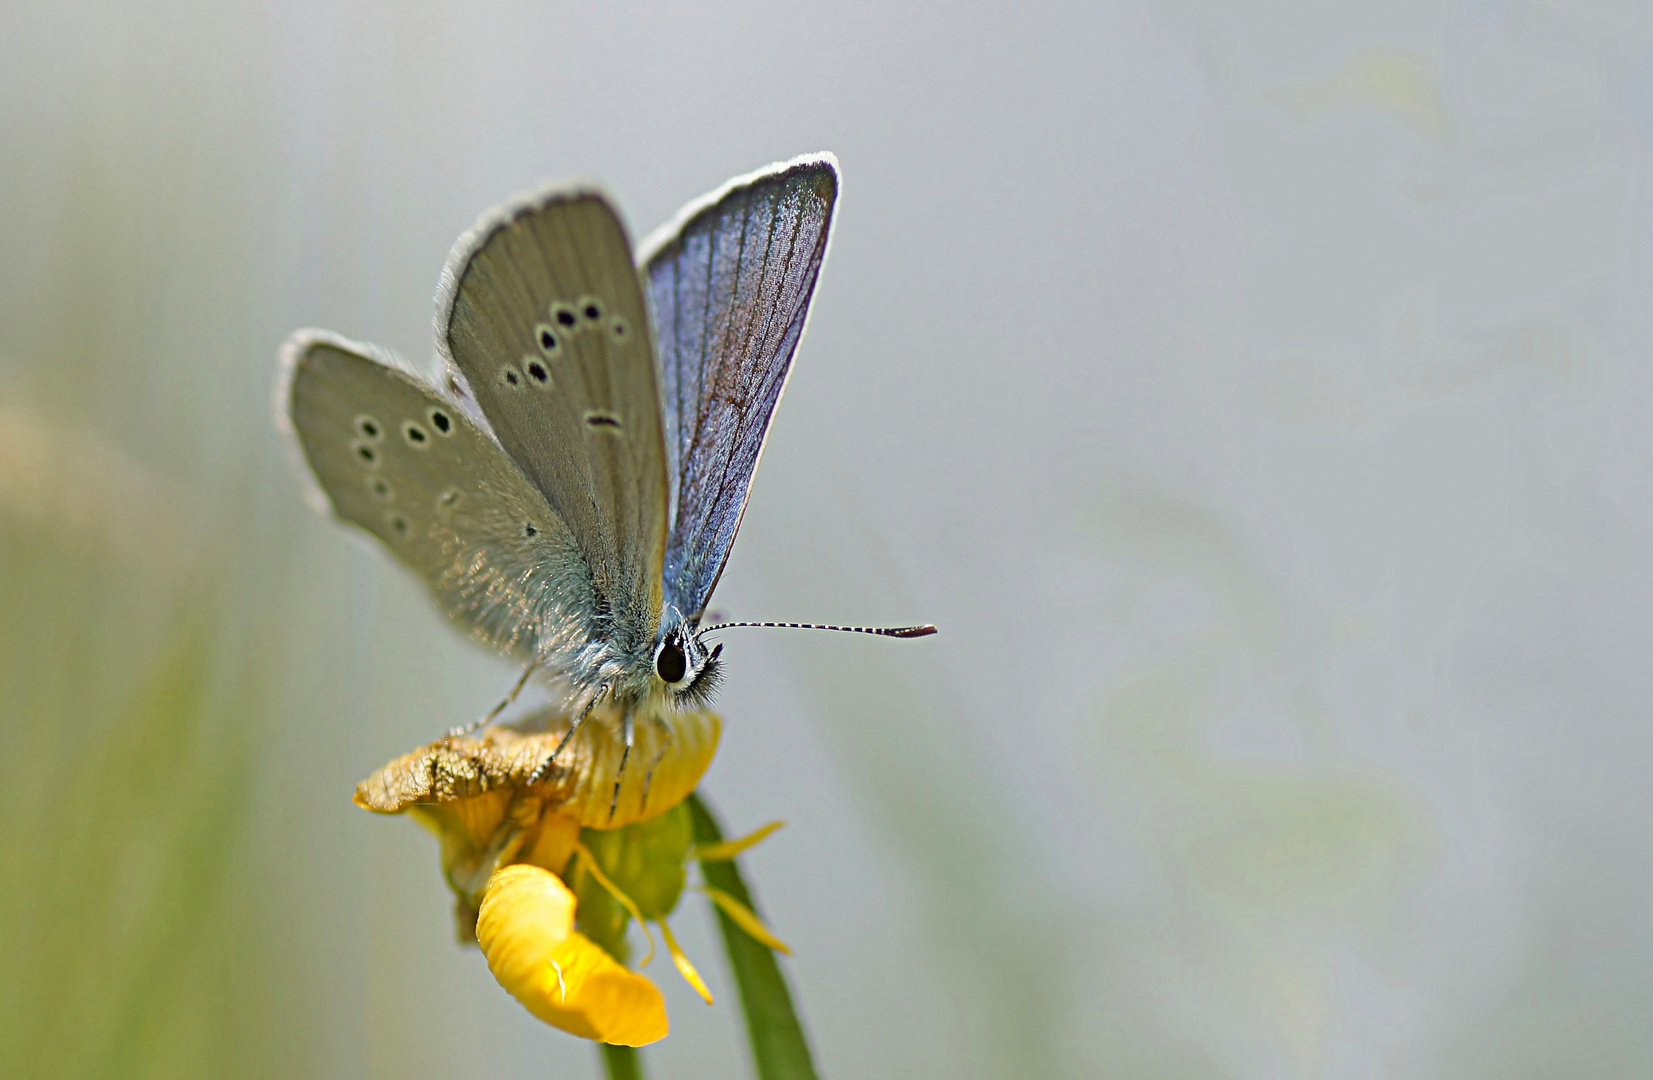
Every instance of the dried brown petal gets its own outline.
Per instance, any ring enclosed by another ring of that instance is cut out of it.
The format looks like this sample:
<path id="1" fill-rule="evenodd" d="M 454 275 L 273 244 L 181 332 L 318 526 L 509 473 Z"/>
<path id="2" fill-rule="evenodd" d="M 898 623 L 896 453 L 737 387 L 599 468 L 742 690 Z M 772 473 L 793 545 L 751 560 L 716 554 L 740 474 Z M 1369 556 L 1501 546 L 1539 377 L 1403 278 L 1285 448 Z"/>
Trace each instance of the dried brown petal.
<path id="1" fill-rule="evenodd" d="M 491 792 L 512 793 L 525 786 L 530 775 L 549 754 L 561 732 L 528 734 L 501 725 L 470 735 L 446 737 L 395 759 L 358 785 L 353 801 L 363 808 L 382 813 L 399 813 L 415 803 L 446 803 L 474 798 Z M 541 787 L 549 793 L 555 790 L 558 780 L 566 780 L 566 769 L 553 769 Z"/>
<path id="2" fill-rule="evenodd" d="M 717 715 L 707 712 L 653 711 L 636 715 L 634 740 L 616 800 L 615 781 L 624 753 L 621 711 L 610 704 L 595 709 L 538 784 L 529 787 L 528 780 L 557 748 L 569 726 L 569 718 L 549 709 L 515 726 L 497 725 L 471 735 L 446 737 L 395 760 L 358 785 L 354 800 L 361 807 L 381 813 L 398 813 L 415 804 L 452 804 L 496 793 L 505 797 L 460 811 L 460 820 L 474 841 L 479 841 L 507 816 L 526 827 L 547 810 L 567 815 L 586 827 L 611 828 L 653 817 L 677 804 L 692 791 L 716 751 L 721 725 Z"/>

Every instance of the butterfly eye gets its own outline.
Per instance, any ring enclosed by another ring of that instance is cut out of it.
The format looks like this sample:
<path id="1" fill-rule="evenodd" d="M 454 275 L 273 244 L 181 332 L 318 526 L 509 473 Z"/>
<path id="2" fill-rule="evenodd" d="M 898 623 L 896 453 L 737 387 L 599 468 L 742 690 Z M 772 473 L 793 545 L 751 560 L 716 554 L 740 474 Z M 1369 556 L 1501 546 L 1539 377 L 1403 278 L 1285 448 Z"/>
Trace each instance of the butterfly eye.
<path id="1" fill-rule="evenodd" d="M 355 426 L 360 435 L 366 439 L 376 441 L 382 437 L 383 432 L 378 422 L 373 418 L 364 414 L 357 417 L 355 421 Z"/>
<path id="2" fill-rule="evenodd" d="M 582 296 L 576 301 L 576 306 L 585 320 L 591 323 L 598 323 L 603 319 L 604 309 L 602 302 L 594 296 Z"/>
<path id="3" fill-rule="evenodd" d="M 620 316 L 615 316 L 610 321 L 610 332 L 615 341 L 623 341 L 630 333 L 628 324 Z"/>
<path id="4" fill-rule="evenodd" d="M 669 684 L 675 685 L 683 679 L 687 671 L 687 659 L 682 648 L 674 642 L 668 641 L 661 645 L 656 658 L 656 672 L 662 680 Z"/>
<path id="5" fill-rule="evenodd" d="M 441 435 L 446 436 L 452 433 L 453 426 L 451 417 L 440 408 L 433 408 L 427 411 L 427 416 L 433 428 Z"/>
<path id="6" fill-rule="evenodd" d="M 578 316 L 574 308 L 564 303 L 556 303 L 551 306 L 551 315 L 554 322 L 565 329 L 571 329 L 577 325 Z"/>

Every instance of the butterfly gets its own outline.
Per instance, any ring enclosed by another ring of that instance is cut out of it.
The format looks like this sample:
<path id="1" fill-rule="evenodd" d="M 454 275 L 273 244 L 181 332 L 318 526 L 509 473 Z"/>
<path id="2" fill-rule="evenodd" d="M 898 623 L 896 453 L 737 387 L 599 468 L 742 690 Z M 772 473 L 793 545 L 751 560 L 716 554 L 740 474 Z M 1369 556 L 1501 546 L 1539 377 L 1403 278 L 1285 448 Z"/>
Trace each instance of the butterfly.
<path id="1" fill-rule="evenodd" d="M 284 345 L 278 421 L 293 434 L 317 484 L 320 507 L 371 534 L 426 584 L 441 608 L 472 635 L 527 665 L 515 691 L 479 724 L 497 716 L 537 669 L 550 674 L 577 716 L 563 744 L 600 700 L 620 708 L 628 751 L 635 715 L 706 706 L 719 677 L 721 648 L 705 635 L 737 626 L 793 626 L 915 638 L 936 632 L 933 626 L 878 628 L 772 623 L 701 624 L 738 530 L 768 431 L 806 326 L 816 282 L 827 253 L 840 180 L 835 157 L 817 153 L 736 178 L 688 207 L 645 242 L 638 260 L 612 200 L 590 184 L 556 184 L 525 194 L 484 215 L 453 249 L 439 283 L 435 335 L 443 371 L 434 385 L 381 350 L 320 330 L 300 330 Z"/>

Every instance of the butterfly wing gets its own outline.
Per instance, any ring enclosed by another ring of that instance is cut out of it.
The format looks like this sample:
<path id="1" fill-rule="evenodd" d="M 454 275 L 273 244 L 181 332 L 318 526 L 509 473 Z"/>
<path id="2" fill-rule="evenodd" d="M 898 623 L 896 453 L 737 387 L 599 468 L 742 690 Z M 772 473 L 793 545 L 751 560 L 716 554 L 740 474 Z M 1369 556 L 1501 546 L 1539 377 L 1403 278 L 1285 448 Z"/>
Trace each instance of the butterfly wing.
<path id="1" fill-rule="evenodd" d="M 373 534 L 432 590 L 441 608 L 474 635 L 519 658 L 571 653 L 592 615 L 592 589 L 571 532 L 519 469 L 463 409 L 367 347 L 321 331 L 300 331 L 283 350 L 285 378 L 280 406 L 329 507 L 338 517 Z"/>
<path id="2" fill-rule="evenodd" d="M 589 188 L 555 186 L 516 200 L 487 215 L 456 247 L 444 272 L 437 315 L 437 345 L 464 379 L 498 441 L 566 525 L 589 574 L 597 612 L 595 640 L 602 645 L 574 674 L 577 681 L 607 680 L 600 670 L 614 660 L 633 673 L 649 662 L 660 613 L 667 512 L 666 470 L 650 327 L 642 287 L 624 227 L 604 196 Z"/>
<path id="3" fill-rule="evenodd" d="M 804 330 L 817 277 L 825 257 L 839 181 L 836 159 L 825 154 L 799 158 L 737 179 L 691 206 L 646 244 L 643 259 L 659 344 L 659 375 L 672 515 L 664 570 L 667 600 L 686 616 L 697 617 L 703 611 L 732 547 L 775 407 L 781 395 Z"/>

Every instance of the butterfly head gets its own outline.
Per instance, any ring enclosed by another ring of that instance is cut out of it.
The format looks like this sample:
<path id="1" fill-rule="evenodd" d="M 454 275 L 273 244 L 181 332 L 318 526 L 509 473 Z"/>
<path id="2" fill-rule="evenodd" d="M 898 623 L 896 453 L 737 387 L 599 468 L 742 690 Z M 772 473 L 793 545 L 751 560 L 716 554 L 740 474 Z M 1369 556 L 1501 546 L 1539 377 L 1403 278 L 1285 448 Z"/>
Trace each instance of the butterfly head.
<path id="1" fill-rule="evenodd" d="M 664 687 L 666 694 L 681 707 L 693 709 L 708 707 L 719 678 L 721 643 L 709 649 L 698 637 L 692 623 L 679 617 L 665 623 L 655 649 L 653 663 L 655 676 Z"/>

